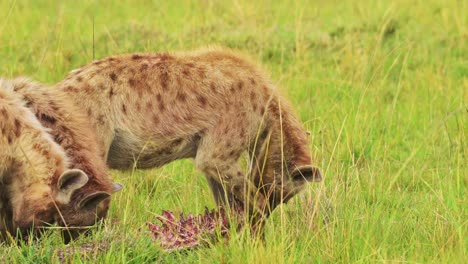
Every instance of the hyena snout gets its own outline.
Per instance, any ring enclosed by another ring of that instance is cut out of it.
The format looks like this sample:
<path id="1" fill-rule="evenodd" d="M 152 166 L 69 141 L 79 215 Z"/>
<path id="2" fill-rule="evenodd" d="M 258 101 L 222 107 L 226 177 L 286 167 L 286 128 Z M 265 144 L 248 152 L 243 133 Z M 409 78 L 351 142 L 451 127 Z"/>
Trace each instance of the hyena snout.
<path id="1" fill-rule="evenodd" d="M 283 179 L 283 183 L 279 180 L 273 180 L 273 182 L 269 182 L 264 179 L 259 185 L 259 190 L 265 197 L 268 201 L 268 208 L 266 208 L 267 215 L 273 211 L 277 206 L 283 203 L 286 203 L 292 198 L 299 193 L 306 187 L 308 182 L 318 182 L 322 180 L 322 175 L 320 169 L 312 165 L 302 165 L 304 166 L 295 167 L 289 175 L 284 177 L 281 175 L 276 175 L 273 179 Z"/>
<path id="2" fill-rule="evenodd" d="M 68 243 L 82 235 L 90 234 L 92 230 L 96 225 L 96 223 L 100 223 L 106 218 L 109 208 L 111 198 L 111 194 L 120 191 L 123 187 L 119 184 L 113 184 L 111 193 L 103 191 L 93 191 L 88 193 L 80 194 L 81 189 L 74 196 L 83 198 L 76 200 L 79 202 L 63 206 L 61 212 L 62 218 L 58 221 L 58 225 L 64 227 L 62 234 L 65 243 Z"/>
<path id="3" fill-rule="evenodd" d="M 56 225 L 60 227 L 64 227 L 64 233 L 68 233 L 64 237 L 66 243 L 79 236 L 78 234 L 83 233 L 97 222 L 106 217 L 109 206 L 111 193 L 103 191 L 95 191 L 95 189 L 86 187 L 89 179 L 87 174 L 80 170 L 74 169 L 65 171 L 60 177 L 55 190 L 48 194 L 43 195 L 43 199 L 30 199 L 33 197 L 25 197 L 23 203 L 17 210 L 13 222 L 14 229 L 11 233 L 24 239 L 27 239 L 32 236 L 36 238 L 40 237 L 49 227 Z M 119 191 L 123 187 L 119 184 L 114 184 L 112 188 L 112 192 Z"/>
<path id="4" fill-rule="evenodd" d="M 307 182 L 320 182 L 322 179 L 322 175 L 320 169 L 311 165 L 307 165 L 305 166 L 301 166 L 294 169 L 290 176 L 293 182 L 300 184 Z"/>

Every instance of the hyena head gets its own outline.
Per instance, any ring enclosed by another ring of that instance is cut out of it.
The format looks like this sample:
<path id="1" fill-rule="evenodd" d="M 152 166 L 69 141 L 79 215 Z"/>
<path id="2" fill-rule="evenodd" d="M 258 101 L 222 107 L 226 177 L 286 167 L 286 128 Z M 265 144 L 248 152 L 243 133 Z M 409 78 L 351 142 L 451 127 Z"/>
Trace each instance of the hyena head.
<path id="1" fill-rule="evenodd" d="M 111 194 L 121 190 L 123 185 L 95 181 L 97 179 L 89 178 L 83 171 L 76 169 L 66 171 L 60 178 L 56 186 L 55 204 L 57 204 L 57 209 L 54 213 L 53 218 L 53 223 L 65 227 L 63 234 L 66 243 L 73 239 L 77 238 L 80 234 L 86 231 L 97 222 L 104 219 L 107 215 L 110 203 L 110 198 Z"/>
<path id="2" fill-rule="evenodd" d="M 14 232 L 19 232 L 25 239 L 31 233 L 38 237 L 45 228 L 54 225 L 64 227 L 63 234 L 67 243 L 72 239 L 76 238 L 80 233 L 84 232 L 98 221 L 106 217 L 109 206 L 110 198 L 110 193 L 105 191 L 85 191 L 89 177 L 82 171 L 77 169 L 71 169 L 63 172 L 57 183 L 50 184 L 38 182 L 29 186 L 24 189 L 24 195 L 19 199 L 15 201 L 12 209 L 13 217 L 13 227 Z"/>
<path id="3" fill-rule="evenodd" d="M 256 145 L 254 156 L 254 173 L 253 177 L 254 183 L 268 200 L 269 212 L 273 211 L 279 204 L 284 203 L 303 190 L 307 182 L 318 182 L 322 180 L 321 170 L 315 165 L 307 148 L 308 142 L 308 134 L 294 115 L 290 107 L 285 103 L 280 111 L 276 101 L 272 101 L 269 111 L 274 118 L 267 120 L 267 125 L 259 136 Z"/>
<path id="4" fill-rule="evenodd" d="M 9 188 L 12 219 L 9 233 L 15 234 L 19 232 L 25 239 L 31 232 L 37 236 L 40 235 L 43 230 L 52 225 L 66 227 L 64 233 L 66 242 L 75 237 L 81 232 L 85 230 L 84 227 L 91 226 L 107 215 L 112 187 L 106 186 L 99 186 L 91 181 L 86 173 L 78 169 L 69 169 L 65 160 L 64 156 L 54 156 L 53 151 L 47 152 L 45 147 L 40 153 L 29 153 L 29 158 L 33 164 L 17 163 L 15 167 L 9 170 L 8 178 L 12 180 Z M 42 164 L 32 161 L 45 160 Z"/>
<path id="5" fill-rule="evenodd" d="M 73 169 L 73 165 L 69 160 L 65 151 L 52 137 L 49 130 L 42 126 L 34 114 L 14 92 L 13 86 L 7 81 L 0 79 L 0 235 L 10 234 L 14 236 L 18 234 L 25 236 L 31 231 L 35 233 L 48 226 L 54 224 L 67 227 L 80 227 L 94 224 L 99 219 L 104 218 L 108 210 L 110 193 L 121 188 L 121 185 L 113 185 L 108 179 L 105 167 L 99 176 L 103 178 L 91 177 L 81 170 Z"/>

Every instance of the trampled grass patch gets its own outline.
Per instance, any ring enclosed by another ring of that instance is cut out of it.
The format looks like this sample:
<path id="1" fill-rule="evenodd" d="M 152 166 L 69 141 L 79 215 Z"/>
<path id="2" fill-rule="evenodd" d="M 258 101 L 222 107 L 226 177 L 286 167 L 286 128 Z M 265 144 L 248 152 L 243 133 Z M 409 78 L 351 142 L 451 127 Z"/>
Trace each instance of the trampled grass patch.
<path id="1" fill-rule="evenodd" d="M 254 240 L 245 232 L 234 232 L 229 240 L 185 252 L 164 252 L 152 240 L 146 224 L 164 209 L 180 212 L 202 213 L 205 207 L 214 208 L 215 204 L 203 175 L 195 169 L 189 160 L 174 162 L 162 168 L 148 171 L 112 172 L 114 178 L 125 185 L 125 189 L 114 197 L 108 220 L 103 226 L 95 228 L 91 236 L 81 238 L 69 246 L 63 246 L 58 232 L 50 231 L 41 241 L 16 245 L 0 245 L 0 263 L 44 263 L 60 260 L 60 255 L 70 247 L 86 247 L 90 250 L 75 250 L 69 257 L 72 262 L 131 263 L 159 262 L 174 263 L 343 263 L 358 262 L 465 263 L 467 258 L 467 181 L 468 37 L 468 4 L 463 1 L 301 1 L 183 1 L 176 4 L 169 1 L 44 1 L 0 1 L 0 76 L 7 78 L 24 75 L 51 85 L 60 80 L 71 70 L 98 58 L 118 53 L 197 49 L 201 46 L 216 44 L 243 50 L 262 63 L 285 95 L 289 97 L 307 130 L 311 132 L 309 149 L 324 172 L 324 182 L 311 184 L 301 195 L 276 210 L 266 226 L 265 242 Z"/>

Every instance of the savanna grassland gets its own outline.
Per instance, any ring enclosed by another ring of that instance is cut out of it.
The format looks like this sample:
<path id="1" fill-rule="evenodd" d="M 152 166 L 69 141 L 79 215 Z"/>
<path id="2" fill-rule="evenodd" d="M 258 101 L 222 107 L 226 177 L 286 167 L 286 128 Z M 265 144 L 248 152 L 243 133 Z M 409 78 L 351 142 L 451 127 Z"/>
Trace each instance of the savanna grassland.
<path id="1" fill-rule="evenodd" d="M 172 163 L 162 168 L 146 171 L 112 172 L 114 179 L 124 184 L 126 188 L 114 197 L 108 221 L 91 235 L 80 239 L 69 247 L 96 245 L 92 251 L 71 253 L 70 260 L 75 263 L 339 263 L 467 263 L 467 214 L 468 50 L 468 2 L 452 0 L 442 1 L 371 1 L 176 1 L 20 1 L 0 0 L 0 76 L 7 78 L 24 75 L 48 84 L 58 82 L 71 70 L 98 58 L 120 53 L 195 49 L 202 46 L 217 44 L 242 50 L 263 64 L 283 93 L 291 100 L 310 135 L 310 151 L 323 171 L 324 182 L 310 184 L 303 193 L 275 211 L 266 227 L 265 242 L 254 240 L 245 232 L 234 232 L 229 240 L 185 252 L 164 252 L 151 239 L 145 224 L 165 209 L 187 213 L 202 213 L 205 207 L 214 208 L 215 204 L 203 175 L 187 160 Z M 29 263 L 56 262 L 65 248 L 58 232 L 50 231 L 41 241 L 16 245 L 0 245 L 0 263 Z"/>

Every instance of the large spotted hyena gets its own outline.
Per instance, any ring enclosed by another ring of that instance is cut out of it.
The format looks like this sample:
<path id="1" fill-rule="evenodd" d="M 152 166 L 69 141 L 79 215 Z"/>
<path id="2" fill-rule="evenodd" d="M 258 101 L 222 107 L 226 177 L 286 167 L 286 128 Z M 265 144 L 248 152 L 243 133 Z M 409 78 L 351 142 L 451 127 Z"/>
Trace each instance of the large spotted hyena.
<path id="1" fill-rule="evenodd" d="M 192 52 L 120 55 L 97 60 L 71 72 L 66 79 L 57 84 L 56 88 L 65 92 L 85 109 L 97 132 L 99 143 L 109 166 L 116 169 L 147 168 L 157 167 L 178 159 L 193 158 L 197 167 L 204 172 L 217 202 L 221 205 L 228 203 L 232 206 L 244 206 L 260 220 L 265 218 L 277 205 L 288 200 L 304 187 L 304 182 L 321 180 L 320 172 L 313 164 L 307 146 L 307 135 L 288 103 L 278 94 L 274 85 L 261 69 L 242 55 L 230 50 L 219 48 L 209 48 Z M 250 159 L 250 171 L 245 174 L 238 161 L 243 152 L 248 152 Z"/>
<path id="2" fill-rule="evenodd" d="M 78 110 L 66 95 L 21 78 L 12 80 L 0 80 L 0 238 L 8 233 L 16 235 L 19 230 L 23 236 L 32 229 L 37 230 L 41 227 L 56 223 L 63 226 L 71 227 L 91 225 L 98 219 L 105 216 L 113 186 L 107 174 L 106 165 L 98 151 L 96 140 L 86 117 L 80 115 Z"/>

